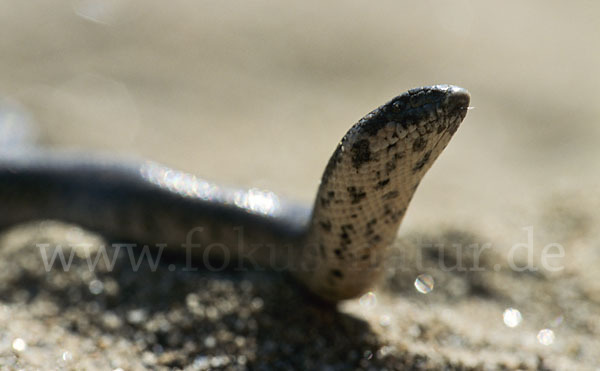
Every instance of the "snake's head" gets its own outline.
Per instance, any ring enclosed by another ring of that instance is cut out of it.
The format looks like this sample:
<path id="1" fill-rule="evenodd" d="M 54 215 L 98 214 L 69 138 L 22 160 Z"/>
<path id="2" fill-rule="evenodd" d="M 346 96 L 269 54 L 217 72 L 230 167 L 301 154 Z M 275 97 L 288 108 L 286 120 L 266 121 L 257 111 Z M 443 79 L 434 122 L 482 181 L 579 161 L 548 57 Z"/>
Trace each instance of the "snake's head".
<path id="1" fill-rule="evenodd" d="M 352 156 L 352 161 L 357 171 L 365 165 L 381 157 L 382 150 L 386 153 L 383 158 L 393 154 L 397 158 L 408 158 L 416 159 L 418 153 L 429 153 L 426 162 L 431 163 L 445 147 L 466 115 L 469 106 L 470 96 L 467 90 L 453 85 L 436 85 L 427 87 L 416 88 L 398 96 L 365 116 L 346 134 L 341 143 L 342 150 L 350 149 Z M 414 167 L 425 170 L 430 166 L 424 167 L 418 162 L 414 162 Z"/>
<path id="2" fill-rule="evenodd" d="M 470 95 L 466 89 L 451 85 L 437 85 L 412 89 L 403 94 L 398 96 L 365 116 L 356 126 L 356 131 L 370 136 L 377 135 L 382 128 L 394 127 L 400 137 L 404 137 L 403 131 L 413 132 L 417 128 L 421 136 L 431 132 L 440 133 L 448 128 L 452 135 L 466 115 L 470 101 Z"/>
<path id="3" fill-rule="evenodd" d="M 440 133 L 444 130 L 449 129 L 451 134 L 453 134 L 466 115 L 470 101 L 470 95 L 466 89 L 451 85 L 437 85 L 433 86 L 413 89 L 395 98 L 390 102 L 382 107 L 383 111 L 385 117 L 400 124 L 405 129 L 409 129 L 413 126 L 420 127 L 425 127 L 425 129 L 435 129 L 436 132 Z M 424 135 L 421 129 L 420 134 Z"/>

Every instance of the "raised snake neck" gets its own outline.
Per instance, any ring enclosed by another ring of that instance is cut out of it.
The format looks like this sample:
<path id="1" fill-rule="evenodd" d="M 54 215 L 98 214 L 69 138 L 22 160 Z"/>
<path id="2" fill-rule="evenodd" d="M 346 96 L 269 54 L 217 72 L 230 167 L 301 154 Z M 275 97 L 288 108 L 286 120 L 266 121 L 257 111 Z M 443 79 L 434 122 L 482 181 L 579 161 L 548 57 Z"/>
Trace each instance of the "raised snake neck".
<path id="1" fill-rule="evenodd" d="M 382 268 L 386 249 L 393 240 L 413 194 L 425 173 L 447 144 L 466 114 L 470 98 L 467 90 L 449 85 L 438 85 L 410 90 L 368 114 L 350 129 L 338 145 L 324 172 L 313 209 L 288 203 L 270 192 L 225 188 L 199 178 L 147 161 L 125 162 L 92 155 L 37 151 L 19 152 L 0 156 L 0 228 L 32 220 L 55 219 L 77 224 L 110 237 L 113 241 L 134 241 L 149 245 L 166 244 L 168 252 L 189 252 L 211 268 L 242 261 L 248 266 L 258 266 L 287 271 L 313 293 L 329 301 L 337 301 L 361 295 L 372 286 Z"/>

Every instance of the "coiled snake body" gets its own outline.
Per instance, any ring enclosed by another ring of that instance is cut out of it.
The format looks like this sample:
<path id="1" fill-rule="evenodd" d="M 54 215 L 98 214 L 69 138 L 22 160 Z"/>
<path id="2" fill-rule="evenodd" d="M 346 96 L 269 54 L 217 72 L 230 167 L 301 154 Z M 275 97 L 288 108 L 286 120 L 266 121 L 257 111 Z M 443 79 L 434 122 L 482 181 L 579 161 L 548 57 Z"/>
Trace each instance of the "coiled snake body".
<path id="1" fill-rule="evenodd" d="M 414 192 L 425 173 L 447 144 L 466 114 L 470 98 L 467 90 L 449 85 L 438 85 L 410 90 L 368 114 L 350 129 L 340 142 L 327 165 L 312 209 L 288 203 L 269 192 L 229 189 L 151 162 L 121 162 L 90 155 L 77 155 L 31 151 L 0 156 L 0 228 L 35 219 L 56 219 L 77 224 L 115 239 L 155 244 L 166 244 L 171 252 L 184 247 L 185 251 L 208 262 L 244 261 L 248 265 L 286 270 L 313 293 L 329 301 L 337 301 L 357 296 L 369 290 L 381 269 L 387 248 L 392 242 Z"/>

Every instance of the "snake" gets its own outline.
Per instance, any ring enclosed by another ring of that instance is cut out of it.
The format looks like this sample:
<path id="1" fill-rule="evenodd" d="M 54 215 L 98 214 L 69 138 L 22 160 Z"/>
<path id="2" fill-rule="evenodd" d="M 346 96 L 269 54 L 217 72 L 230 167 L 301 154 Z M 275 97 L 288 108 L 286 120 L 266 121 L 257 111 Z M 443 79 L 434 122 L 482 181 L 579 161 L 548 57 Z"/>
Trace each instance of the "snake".
<path id="1" fill-rule="evenodd" d="M 408 206 L 425 173 L 447 145 L 465 117 L 469 107 L 470 95 L 467 90 L 453 85 L 436 85 L 411 89 L 369 113 L 352 126 L 338 144 L 326 166 L 312 207 L 287 200 L 270 191 L 223 186 L 191 174 L 176 170 L 152 161 L 116 158 L 100 154 L 38 149 L 4 151 L 0 156 L 0 229 L 26 222 L 51 219 L 75 224 L 116 241 L 133 241 L 163 248 L 167 252 L 184 256 L 204 265 L 204 269 L 216 270 L 233 265 L 246 268 L 282 270 L 316 297 L 332 302 L 354 298 L 369 291 L 381 275 L 389 246 L 393 243 Z"/>

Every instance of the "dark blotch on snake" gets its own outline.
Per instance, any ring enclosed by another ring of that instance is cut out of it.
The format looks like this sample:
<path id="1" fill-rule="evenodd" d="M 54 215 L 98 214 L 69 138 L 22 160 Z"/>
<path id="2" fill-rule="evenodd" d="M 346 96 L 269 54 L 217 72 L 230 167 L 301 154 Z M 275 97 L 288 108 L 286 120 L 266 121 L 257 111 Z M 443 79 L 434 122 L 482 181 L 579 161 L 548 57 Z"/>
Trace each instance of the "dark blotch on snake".
<path id="1" fill-rule="evenodd" d="M 375 187 L 376 190 L 382 189 L 384 187 L 390 182 L 390 178 L 387 178 L 387 179 L 380 181 L 379 181 Z"/>
<path id="2" fill-rule="evenodd" d="M 395 198 L 399 196 L 399 192 L 397 191 L 392 191 L 383 195 L 382 199 L 386 200 L 390 200 Z"/>
<path id="3" fill-rule="evenodd" d="M 377 223 L 377 219 L 375 218 L 373 218 L 373 219 L 366 223 L 366 230 L 365 235 L 367 236 L 373 234 L 374 232 L 373 226 Z"/>
<path id="4" fill-rule="evenodd" d="M 340 237 L 344 245 L 346 246 L 346 245 L 351 243 L 351 239 L 348 234 L 347 232 L 344 232 L 340 234 Z"/>
<path id="5" fill-rule="evenodd" d="M 397 142 L 396 142 L 392 144 L 387 147 L 387 151 L 388 153 L 392 151 L 397 145 Z M 393 136 L 395 138 L 397 138 L 397 134 L 394 133 Z"/>
<path id="6" fill-rule="evenodd" d="M 353 225 L 351 224 L 345 224 L 341 226 L 340 229 L 345 232 L 348 231 L 353 231 L 354 229 Z"/>
<path id="7" fill-rule="evenodd" d="M 353 165 L 357 170 L 365 163 L 371 161 L 371 154 L 369 141 L 367 139 L 363 139 L 358 141 L 353 145 L 351 150 L 352 152 L 352 161 Z"/>
<path id="8" fill-rule="evenodd" d="M 330 232 L 332 227 L 332 225 L 330 221 L 322 221 L 321 220 L 320 225 L 325 231 Z"/>
<path id="9" fill-rule="evenodd" d="M 340 270 L 336 269 L 332 269 L 331 272 L 331 274 L 337 278 L 343 278 L 343 274 Z"/>
<path id="10" fill-rule="evenodd" d="M 423 168 L 428 162 L 430 158 L 431 154 L 431 150 L 425 154 L 421 160 L 416 164 L 412 170 L 413 170 L 413 173 L 415 173 L 423 169 Z"/>
<path id="11" fill-rule="evenodd" d="M 351 239 L 349 235 L 349 232 L 354 230 L 353 225 L 349 224 L 344 224 L 346 225 L 342 225 L 340 229 L 341 229 L 340 237 L 344 243 L 344 244 L 348 244 L 351 243 Z"/>
<path id="12" fill-rule="evenodd" d="M 427 142 L 426 138 L 420 137 L 416 139 L 413 144 L 413 151 L 415 152 L 419 152 L 423 151 L 426 148 Z"/>
<path id="13" fill-rule="evenodd" d="M 376 234 L 377 235 L 372 236 L 369 240 L 370 243 L 375 244 L 380 243 L 382 239 L 380 235 Z"/>
<path id="14" fill-rule="evenodd" d="M 352 204 L 356 204 L 360 202 L 362 199 L 366 198 L 367 194 L 361 189 L 359 191 L 356 187 L 352 186 L 353 187 L 348 187 L 347 190 L 352 200 Z"/>
<path id="15" fill-rule="evenodd" d="M 391 218 L 394 223 L 399 221 L 402 217 L 407 209 L 404 208 L 400 210 L 399 211 L 392 214 Z"/>
<path id="16" fill-rule="evenodd" d="M 390 160 L 385 164 L 386 172 L 387 175 L 390 175 L 391 172 L 396 169 L 397 166 L 395 161 L 394 160 Z"/>

